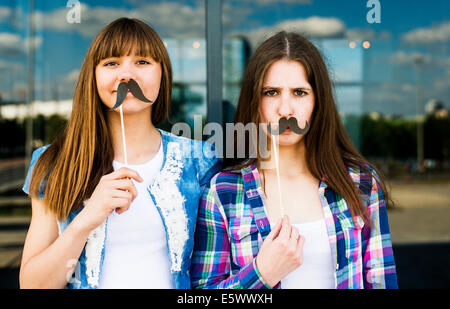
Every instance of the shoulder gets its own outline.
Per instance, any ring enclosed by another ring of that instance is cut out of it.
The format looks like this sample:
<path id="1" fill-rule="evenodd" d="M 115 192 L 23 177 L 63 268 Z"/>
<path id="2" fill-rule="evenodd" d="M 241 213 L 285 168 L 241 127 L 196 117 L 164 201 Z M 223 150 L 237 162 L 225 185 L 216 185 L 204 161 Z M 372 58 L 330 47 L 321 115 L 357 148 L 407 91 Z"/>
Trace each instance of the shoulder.
<path id="1" fill-rule="evenodd" d="M 244 190 L 243 181 L 243 177 L 241 171 L 239 170 L 232 171 L 228 170 L 222 170 L 214 175 L 211 179 L 210 186 L 210 191 L 214 193 L 219 200 L 224 200 L 224 199 L 228 200 L 233 196 L 237 195 L 240 191 Z"/>
<path id="2" fill-rule="evenodd" d="M 163 129 L 159 129 L 157 130 L 161 133 L 163 140 L 163 141 L 172 142 L 176 142 L 182 144 L 190 144 L 193 140 L 182 136 L 178 136 L 170 132 L 162 130 Z"/>
<path id="3" fill-rule="evenodd" d="M 241 182 L 240 181 L 242 178 L 242 174 L 238 171 L 234 171 L 222 170 L 214 175 L 211 180 L 211 185 L 213 186 L 224 187 L 228 185 L 236 185 Z"/>
<path id="4" fill-rule="evenodd" d="M 160 129 L 163 139 L 163 143 L 166 143 L 166 147 L 167 155 L 174 156 L 183 162 L 186 170 L 192 170 L 196 175 L 199 182 L 202 186 L 209 183 L 212 176 L 220 170 L 222 164 L 222 160 L 218 156 L 214 146 L 208 142 L 196 140 L 180 136 L 161 130 Z"/>
<path id="5" fill-rule="evenodd" d="M 178 136 L 172 133 L 163 130 L 159 130 L 163 138 L 163 142 L 169 145 L 177 144 L 177 148 L 179 148 L 185 156 L 194 156 L 191 158 L 195 158 L 194 154 L 201 157 L 205 156 L 208 157 L 209 153 L 212 157 L 214 153 L 214 146 L 209 143 L 205 141 L 201 141 L 192 139 L 182 136 Z"/>
<path id="6" fill-rule="evenodd" d="M 50 145 L 49 143 L 48 145 L 47 145 L 40 147 L 33 151 L 29 167 L 30 171 L 33 168 L 37 161 L 44 152 Z"/>
<path id="7" fill-rule="evenodd" d="M 27 174 L 22 189 L 25 193 L 29 194 L 30 185 L 34 167 L 39 158 L 50 145 L 51 144 L 40 147 L 33 151 Z M 43 188 L 39 193 L 40 197 L 43 197 Z"/>
<path id="8" fill-rule="evenodd" d="M 378 200 L 384 198 L 382 189 L 380 184 L 382 180 L 374 168 L 368 164 L 364 165 L 365 170 L 358 166 L 348 166 L 347 169 L 350 176 L 353 181 L 358 188 L 361 194 L 363 199 L 367 202 L 375 198 Z"/>
<path id="9" fill-rule="evenodd" d="M 33 158 L 38 159 L 47 148 L 50 147 L 51 144 L 50 144 L 40 147 L 33 151 L 32 156 L 32 160 Z"/>

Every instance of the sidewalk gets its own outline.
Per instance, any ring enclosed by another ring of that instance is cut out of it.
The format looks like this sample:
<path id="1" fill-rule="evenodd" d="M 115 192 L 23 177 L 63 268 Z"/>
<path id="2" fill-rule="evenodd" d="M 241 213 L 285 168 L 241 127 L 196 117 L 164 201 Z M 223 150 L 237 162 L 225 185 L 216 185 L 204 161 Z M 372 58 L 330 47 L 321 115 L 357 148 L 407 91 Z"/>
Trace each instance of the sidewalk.
<path id="1" fill-rule="evenodd" d="M 389 224 L 393 243 L 399 244 L 410 243 L 422 243 L 426 242 L 439 243 L 445 242 L 450 243 L 450 180 L 432 183 L 391 184 L 392 198 L 395 204 L 394 208 L 388 211 Z"/>

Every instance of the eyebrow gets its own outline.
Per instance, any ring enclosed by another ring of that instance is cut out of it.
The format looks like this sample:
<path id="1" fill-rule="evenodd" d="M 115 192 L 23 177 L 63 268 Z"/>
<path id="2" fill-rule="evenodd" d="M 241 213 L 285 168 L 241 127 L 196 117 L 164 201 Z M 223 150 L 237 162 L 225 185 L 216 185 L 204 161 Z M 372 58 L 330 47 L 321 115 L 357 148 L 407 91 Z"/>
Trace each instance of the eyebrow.
<path id="1" fill-rule="evenodd" d="M 273 87 L 269 86 L 265 86 L 261 89 L 264 90 L 269 90 L 267 89 L 274 90 L 280 90 L 283 88 L 279 87 Z M 299 89 L 302 90 L 311 91 L 311 88 L 307 87 L 293 87 L 295 88 L 290 88 L 291 90 L 295 90 Z"/>
<path id="2" fill-rule="evenodd" d="M 154 59 L 151 56 L 137 55 L 130 55 L 130 57 L 137 58 L 145 58 Z M 121 55 L 123 56 L 110 56 L 103 59 L 102 58 L 102 62 L 103 60 L 114 59 L 119 59 L 125 56 L 126 55 Z"/>

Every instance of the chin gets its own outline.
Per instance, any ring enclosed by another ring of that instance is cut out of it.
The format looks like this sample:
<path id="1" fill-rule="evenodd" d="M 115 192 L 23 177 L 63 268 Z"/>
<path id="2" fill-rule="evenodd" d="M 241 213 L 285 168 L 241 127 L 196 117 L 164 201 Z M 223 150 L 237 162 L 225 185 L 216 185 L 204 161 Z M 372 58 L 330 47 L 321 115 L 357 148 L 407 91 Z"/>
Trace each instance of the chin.
<path id="1" fill-rule="evenodd" d="M 295 145 L 299 143 L 303 140 L 303 135 L 301 135 L 290 133 L 292 134 L 280 135 L 278 142 L 279 146 L 291 146 Z"/>

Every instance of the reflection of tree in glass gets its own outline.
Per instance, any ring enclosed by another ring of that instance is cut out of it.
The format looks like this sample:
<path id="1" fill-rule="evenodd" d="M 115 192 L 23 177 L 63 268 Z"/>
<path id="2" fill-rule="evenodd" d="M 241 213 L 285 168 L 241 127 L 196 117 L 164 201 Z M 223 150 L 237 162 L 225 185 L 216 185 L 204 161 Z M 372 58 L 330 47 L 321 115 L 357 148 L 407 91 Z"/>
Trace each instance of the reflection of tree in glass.
<path id="1" fill-rule="evenodd" d="M 0 119 L 0 132 L 2 132 L 0 135 L 0 158 L 10 158 L 25 154 L 25 132 L 23 124 L 19 123 L 16 119 Z"/>
<path id="2" fill-rule="evenodd" d="M 0 135 L 0 158 L 11 158 L 25 155 L 25 124 L 28 122 L 26 118 L 22 120 L 18 119 L 0 119 L 0 132 L 5 133 Z M 33 147 L 35 148 L 52 142 L 65 126 L 67 122 L 66 118 L 57 114 L 54 114 L 49 117 L 48 118 L 41 114 L 33 118 Z"/>
<path id="3" fill-rule="evenodd" d="M 58 114 L 54 114 L 49 117 L 49 118 L 47 122 L 47 134 L 45 139 L 46 143 L 50 143 L 56 138 L 58 134 L 60 134 L 66 125 L 68 120 Z"/>

